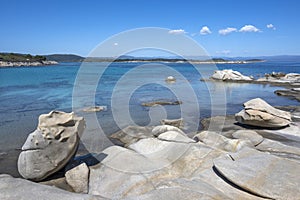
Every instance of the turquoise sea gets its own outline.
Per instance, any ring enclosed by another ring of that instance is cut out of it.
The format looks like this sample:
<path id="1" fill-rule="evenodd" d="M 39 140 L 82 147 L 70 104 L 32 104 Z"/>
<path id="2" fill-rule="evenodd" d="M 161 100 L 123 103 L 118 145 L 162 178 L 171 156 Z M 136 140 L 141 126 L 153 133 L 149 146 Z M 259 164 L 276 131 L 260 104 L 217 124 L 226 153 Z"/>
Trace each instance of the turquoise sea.
<path id="1" fill-rule="evenodd" d="M 89 83 L 89 79 L 80 82 L 78 74 L 80 67 L 80 63 L 63 63 L 53 66 L 6 68 L 0 68 L 0 167 L 0 173 L 10 173 L 17 176 L 16 169 L 11 165 L 15 165 L 18 153 L 28 134 L 36 128 L 39 115 L 53 110 L 72 111 L 72 100 L 75 106 L 74 111 L 81 115 L 86 115 L 81 109 L 91 106 L 91 102 L 95 101 L 95 105 L 106 106 L 106 111 L 97 112 L 96 116 L 103 132 L 108 135 L 129 124 L 128 119 L 121 119 L 127 116 L 131 118 L 131 122 L 141 126 L 158 124 L 162 117 L 173 119 L 182 117 L 182 108 L 184 104 L 184 115 L 191 116 L 190 127 L 198 126 L 201 118 L 223 113 L 225 109 L 225 114 L 234 114 L 242 109 L 242 104 L 246 101 L 258 97 L 262 98 L 272 105 L 282 106 L 287 105 L 300 105 L 297 101 L 284 97 L 277 96 L 274 91 L 282 88 L 267 85 L 238 83 L 225 83 L 203 82 L 199 79 L 209 77 L 213 72 L 214 68 L 210 65 L 201 64 L 193 66 L 187 63 L 112 63 L 104 70 L 105 63 L 87 63 L 82 73 L 86 73 L 84 77 L 99 78 L 94 96 L 90 94 L 94 83 Z M 261 63 L 238 64 L 218 64 L 217 69 L 234 69 L 246 75 L 258 77 L 270 72 L 300 73 L 300 62 L 259 62 Z M 162 107 L 152 108 L 141 106 L 143 102 L 158 101 L 173 101 L 178 100 L 182 101 L 183 105 L 170 105 Z M 72 97 L 76 79 L 81 89 L 80 96 Z M 173 84 L 166 83 L 164 78 L 171 75 L 178 80 Z M 87 127 L 87 135 L 98 129 Z M 194 109 L 195 101 L 200 109 Z M 85 97 L 93 100 L 85 102 Z M 213 105 L 215 112 L 211 113 Z M 102 76 L 98 77 L 101 71 Z M 112 104 L 112 99 L 116 100 Z M 167 68 L 169 70 L 161 70 Z"/>

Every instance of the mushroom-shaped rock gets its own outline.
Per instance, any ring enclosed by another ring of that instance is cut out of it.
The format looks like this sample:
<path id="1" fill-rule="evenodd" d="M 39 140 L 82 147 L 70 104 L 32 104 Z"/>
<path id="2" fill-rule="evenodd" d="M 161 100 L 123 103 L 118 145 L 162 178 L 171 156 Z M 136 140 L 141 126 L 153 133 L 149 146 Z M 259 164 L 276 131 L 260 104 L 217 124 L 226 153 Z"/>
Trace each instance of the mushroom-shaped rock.
<path id="1" fill-rule="evenodd" d="M 236 120 L 240 123 L 243 124 L 261 127 L 272 128 L 277 128 L 284 127 L 290 124 L 291 122 L 291 114 L 288 112 L 277 109 L 273 107 L 260 98 L 256 98 L 244 103 L 244 109 L 235 115 Z"/>
<path id="2" fill-rule="evenodd" d="M 40 115 L 37 129 L 29 135 L 22 148 L 22 151 L 19 156 L 18 163 L 18 168 L 19 172 L 24 178 L 39 181 L 56 172 L 66 165 L 67 163 L 74 155 L 78 146 L 79 138 L 83 132 L 85 125 L 84 119 L 82 117 L 78 117 L 73 113 L 68 113 L 57 111 L 52 111 L 48 114 L 44 114 Z"/>

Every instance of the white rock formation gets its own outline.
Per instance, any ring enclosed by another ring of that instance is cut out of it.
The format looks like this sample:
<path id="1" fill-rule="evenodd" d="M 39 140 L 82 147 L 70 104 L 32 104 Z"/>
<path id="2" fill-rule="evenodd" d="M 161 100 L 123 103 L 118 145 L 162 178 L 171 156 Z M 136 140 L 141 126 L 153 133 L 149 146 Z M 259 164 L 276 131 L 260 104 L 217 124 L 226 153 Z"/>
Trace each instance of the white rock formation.
<path id="1" fill-rule="evenodd" d="M 78 146 L 79 139 L 85 127 L 85 123 L 82 117 L 78 117 L 73 113 L 66 113 L 58 111 L 52 111 L 48 114 L 44 114 L 39 117 L 39 123 L 37 129 L 32 133 L 28 137 L 22 148 L 22 152 L 19 156 L 18 163 L 18 168 L 19 172 L 24 178 L 39 181 L 56 172 L 66 165 L 67 163 L 74 155 Z"/>

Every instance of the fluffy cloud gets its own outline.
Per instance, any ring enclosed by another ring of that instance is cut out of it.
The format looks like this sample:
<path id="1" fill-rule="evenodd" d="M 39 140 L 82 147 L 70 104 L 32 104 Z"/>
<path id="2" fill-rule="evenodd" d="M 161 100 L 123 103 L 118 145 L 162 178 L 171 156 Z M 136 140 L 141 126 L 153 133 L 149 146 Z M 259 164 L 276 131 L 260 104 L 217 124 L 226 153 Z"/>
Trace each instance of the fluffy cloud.
<path id="1" fill-rule="evenodd" d="M 271 29 L 276 30 L 276 29 L 273 24 L 267 24 L 267 28 Z"/>
<path id="2" fill-rule="evenodd" d="M 254 26 L 252 25 L 246 25 L 240 29 L 239 32 L 260 32 L 260 30 Z"/>
<path id="3" fill-rule="evenodd" d="M 219 34 L 222 35 L 226 35 L 232 32 L 237 32 L 237 29 L 235 28 L 227 27 L 229 28 L 219 30 Z"/>
<path id="4" fill-rule="evenodd" d="M 118 46 L 118 45 L 117 41 L 115 44 L 114 42 L 114 46 Z"/>
<path id="5" fill-rule="evenodd" d="M 211 34 L 212 33 L 208 27 L 207 26 L 203 26 L 201 30 L 200 29 L 200 34 L 203 35 Z"/>
<path id="6" fill-rule="evenodd" d="M 182 34 L 186 33 L 185 30 L 181 29 L 173 29 L 175 30 L 171 30 L 167 33 L 172 34 L 176 34 L 174 35 Z"/>

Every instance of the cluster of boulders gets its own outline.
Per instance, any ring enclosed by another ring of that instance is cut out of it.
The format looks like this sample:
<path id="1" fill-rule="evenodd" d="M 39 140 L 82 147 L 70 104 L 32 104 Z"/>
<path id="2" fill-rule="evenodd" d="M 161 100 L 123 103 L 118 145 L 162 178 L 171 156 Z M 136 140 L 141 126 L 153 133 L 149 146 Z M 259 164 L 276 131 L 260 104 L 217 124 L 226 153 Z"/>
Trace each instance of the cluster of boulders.
<path id="1" fill-rule="evenodd" d="M 65 175 L 64 179 L 73 192 L 66 191 L 32 182 L 27 180 L 14 178 L 8 175 L 0 175 L 0 199 L 143 199 L 276 199 L 295 199 L 300 193 L 300 165 L 299 161 L 300 153 L 300 148 L 296 146 L 290 146 L 269 138 L 283 137 L 290 141 L 300 141 L 300 127 L 295 121 L 292 125 L 291 114 L 274 108 L 261 99 L 253 99 L 244 104 L 245 109 L 235 115 L 239 124 L 234 120 L 230 123 L 219 120 L 211 128 L 195 134 L 193 138 L 188 137 L 180 128 L 168 125 L 162 125 L 154 127 L 140 127 L 130 126 L 112 135 L 116 139 L 120 140 L 124 147 L 112 145 L 93 157 L 99 161 L 91 165 L 91 164 L 79 159 L 73 160 L 84 125 L 84 119 L 73 114 L 55 111 L 40 116 L 37 130 L 29 135 L 23 147 L 19 158 L 18 167 L 20 174 L 26 179 L 39 181 L 65 167 Z M 182 126 L 182 118 L 168 123 Z M 226 130 L 215 129 L 218 124 L 225 126 Z"/>
<path id="2" fill-rule="evenodd" d="M 213 80 L 223 81 L 236 82 L 245 82 L 268 83 L 283 84 L 287 84 L 296 85 L 294 86 L 300 85 L 300 74 L 298 73 L 291 73 L 285 74 L 280 72 L 276 73 L 277 72 L 273 72 L 270 74 L 265 74 L 265 76 L 257 79 L 255 80 L 252 76 L 248 76 L 244 75 L 237 71 L 235 71 L 231 69 L 225 69 L 223 70 L 216 70 L 212 76 L 210 78 Z"/>
<path id="3" fill-rule="evenodd" d="M 290 73 L 286 74 L 282 73 L 276 73 L 274 72 L 270 74 L 265 74 L 265 76 L 256 80 L 256 81 L 261 82 L 281 83 L 300 83 L 300 74 L 296 73 Z"/>

